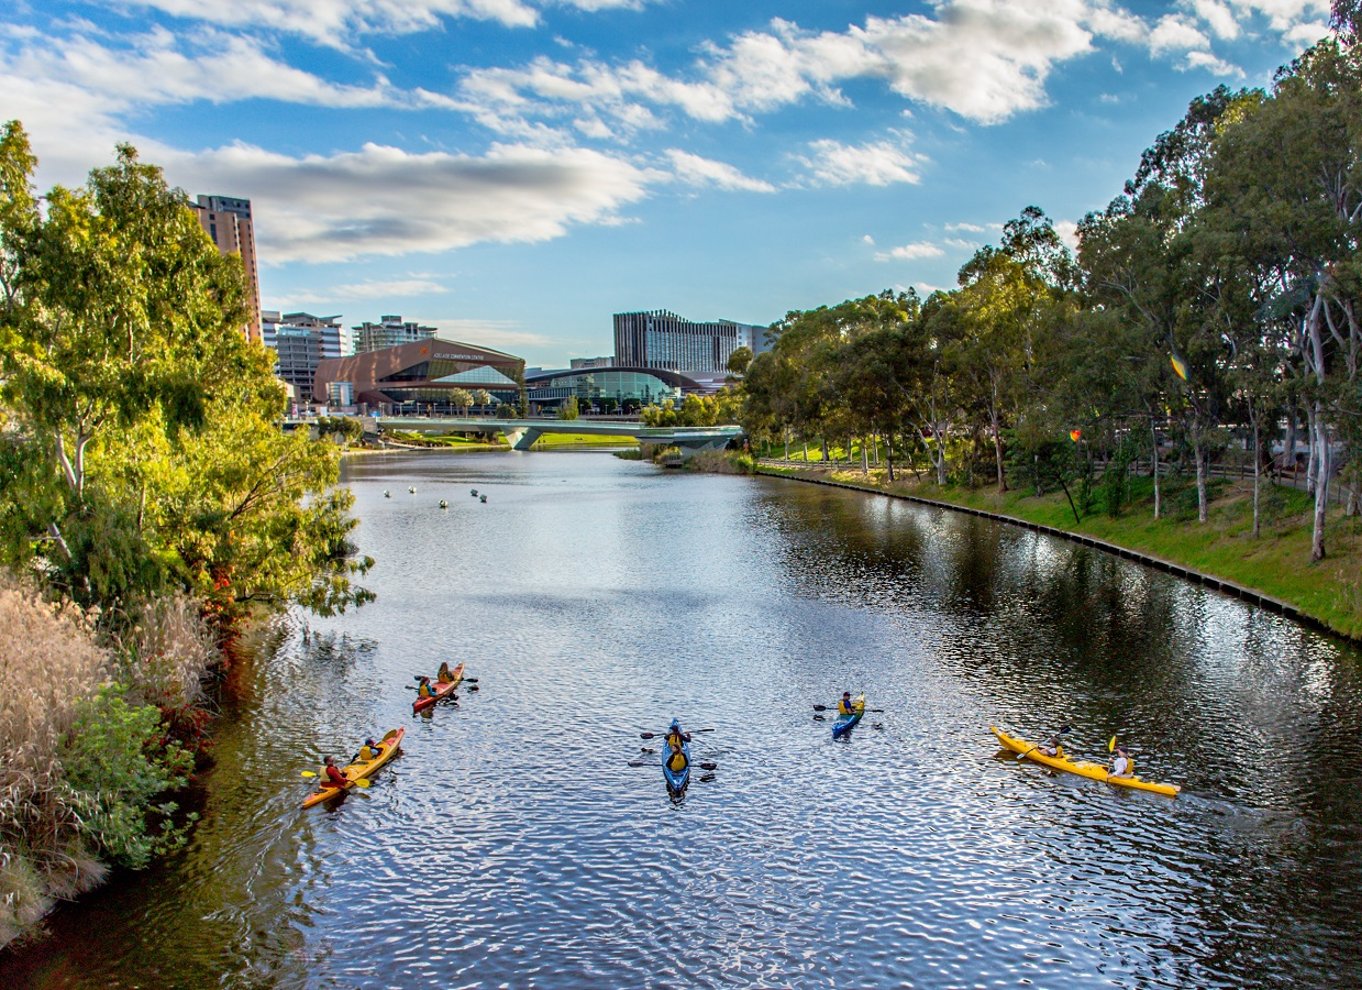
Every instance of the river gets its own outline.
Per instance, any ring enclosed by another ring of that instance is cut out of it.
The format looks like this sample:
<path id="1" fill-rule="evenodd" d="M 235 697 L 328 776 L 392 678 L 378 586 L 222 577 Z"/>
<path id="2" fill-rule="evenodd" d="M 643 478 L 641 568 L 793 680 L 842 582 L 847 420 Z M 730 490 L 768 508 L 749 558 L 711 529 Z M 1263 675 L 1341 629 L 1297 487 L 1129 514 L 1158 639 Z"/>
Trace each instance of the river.
<path id="1" fill-rule="evenodd" d="M 790 481 L 673 473 L 599 453 L 430 454 L 359 457 L 346 464 L 377 602 L 336 619 L 290 615 L 239 678 L 202 791 L 202 819 L 187 848 L 142 874 L 126 874 L 49 918 L 50 938 L 0 958 L 6 989 L 111 988 L 1174 987 L 1343 987 L 1362 983 L 1362 666 L 1355 650 L 1240 602 L 1084 547 L 962 514 Z M 1134 750 L 1140 774 L 1184 785 L 1178 798 L 1125 791 L 999 755 L 990 723 L 1031 738 L 1070 724 L 1069 751 L 1103 759 L 1113 732 Z M 407 727 L 403 756 L 332 808 L 297 810 L 310 785 L 299 773 L 393 726 Z M 694 757 L 718 768 L 671 801 L 645 731 L 661 732 L 674 715 L 695 730 Z M 426 719 L 411 715 L 413 677 L 445 659 L 464 660 L 479 684 Z M 878 711 L 839 742 L 813 712 L 849 688 Z"/>

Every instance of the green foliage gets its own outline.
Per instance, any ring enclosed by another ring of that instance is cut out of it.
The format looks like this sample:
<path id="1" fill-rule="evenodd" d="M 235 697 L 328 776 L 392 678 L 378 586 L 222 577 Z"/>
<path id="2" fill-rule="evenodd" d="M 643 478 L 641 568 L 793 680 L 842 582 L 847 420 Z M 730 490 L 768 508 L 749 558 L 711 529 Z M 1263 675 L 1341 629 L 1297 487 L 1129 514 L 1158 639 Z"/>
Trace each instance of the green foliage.
<path id="1" fill-rule="evenodd" d="M 559 420 L 566 421 L 570 421 L 578 419 L 580 414 L 578 401 L 576 396 L 568 396 L 559 407 L 558 414 Z"/>
<path id="2" fill-rule="evenodd" d="M 80 833 L 95 849 L 114 862 L 135 868 L 144 867 L 152 857 L 184 843 L 186 825 L 171 822 L 176 806 L 169 802 L 154 804 L 156 798 L 185 784 L 193 759 L 177 742 L 164 743 L 160 712 L 152 705 L 128 705 L 121 687 L 107 687 L 82 705 L 63 754 L 65 781 L 78 816 Z"/>
<path id="3" fill-rule="evenodd" d="M 363 435 L 363 423 L 355 417 L 339 416 L 334 417 L 323 416 L 316 419 L 316 428 L 320 437 L 335 436 L 348 443 L 359 441 Z"/>
<path id="4" fill-rule="evenodd" d="M 0 563 L 39 568 L 79 603 L 99 606 L 110 623 L 135 612 L 139 603 L 174 587 L 193 592 L 225 626 L 254 605 L 279 606 L 291 601 L 328 611 L 365 601 L 369 594 L 352 582 L 370 563 L 353 557 L 349 494 L 334 490 L 340 456 L 336 444 L 278 430 L 285 399 L 268 351 L 244 339 L 244 277 L 239 257 L 221 257 L 179 191 L 168 186 L 158 168 L 140 162 L 133 148 L 120 147 L 115 165 L 95 170 L 81 190 L 53 189 L 41 210 L 30 186 L 34 163 L 22 127 L 11 121 L 0 143 L 0 404 L 10 420 L 0 445 Z M 322 432 L 358 430 L 353 421 L 323 421 Z"/>

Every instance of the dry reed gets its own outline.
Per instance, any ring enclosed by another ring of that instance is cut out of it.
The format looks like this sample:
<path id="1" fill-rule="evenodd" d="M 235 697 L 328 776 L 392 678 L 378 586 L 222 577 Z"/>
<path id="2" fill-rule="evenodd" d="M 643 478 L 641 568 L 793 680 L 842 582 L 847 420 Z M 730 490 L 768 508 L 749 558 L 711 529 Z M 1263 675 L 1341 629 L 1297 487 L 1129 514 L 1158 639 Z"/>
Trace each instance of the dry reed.
<path id="1" fill-rule="evenodd" d="M 110 674 L 109 654 L 98 646 L 89 620 L 76 609 L 47 602 L 34 590 L 0 571 L 0 715 L 0 946 L 47 911 L 52 896 L 70 896 L 97 883 L 105 868 L 86 855 L 79 842 L 62 777 L 61 754 L 64 739 L 72 731 L 80 702 L 94 695 Z"/>

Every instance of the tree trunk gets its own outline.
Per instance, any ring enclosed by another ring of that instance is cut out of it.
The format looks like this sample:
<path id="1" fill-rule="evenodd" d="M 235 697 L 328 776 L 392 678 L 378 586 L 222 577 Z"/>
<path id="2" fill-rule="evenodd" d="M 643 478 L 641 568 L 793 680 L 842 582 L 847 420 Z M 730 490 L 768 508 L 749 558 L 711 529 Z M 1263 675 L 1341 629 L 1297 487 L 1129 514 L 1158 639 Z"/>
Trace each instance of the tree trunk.
<path id="1" fill-rule="evenodd" d="M 880 463 L 879 450 L 879 435 L 876 433 L 872 435 L 872 461 L 874 466 L 878 467 Z"/>
<path id="2" fill-rule="evenodd" d="M 1317 561 L 1324 559 L 1326 555 L 1324 535 L 1326 522 L 1328 489 L 1330 478 L 1331 459 L 1328 440 L 1328 434 L 1321 405 L 1317 399 L 1313 412 L 1314 429 L 1312 443 L 1318 449 L 1313 459 L 1315 463 L 1315 505 L 1312 536 L 1311 559 Z"/>
<path id="3" fill-rule="evenodd" d="M 1203 446 L 1199 428 L 1195 428 L 1193 435 L 1193 449 L 1196 468 L 1196 483 L 1198 502 L 1198 521 L 1203 524 L 1208 521 L 1206 456 Z"/>
<path id="4" fill-rule="evenodd" d="M 1287 430 L 1282 457 L 1281 465 L 1283 470 L 1289 468 L 1292 472 L 1292 478 L 1295 479 L 1295 468 L 1296 464 L 1295 457 L 1298 433 L 1299 409 L 1293 402 L 1288 409 L 1287 418 Z"/>
<path id="5" fill-rule="evenodd" d="M 892 433 L 886 437 L 886 459 L 888 475 L 887 475 L 889 483 L 894 483 L 895 479 L 894 463 L 893 458 Z"/>
<path id="6" fill-rule="evenodd" d="M 808 447 L 806 440 L 802 442 L 803 456 L 803 460 L 806 465 L 809 459 L 808 456 Z"/>
<path id="7" fill-rule="evenodd" d="M 1008 491 L 1005 474 L 1003 451 L 1000 428 L 1000 419 L 995 415 L 992 422 L 997 475 L 998 493 L 1004 493 Z"/>
<path id="8" fill-rule="evenodd" d="M 784 449 L 784 458 L 787 462 L 790 460 L 789 439 L 788 432 L 783 433 Z"/>
<path id="9" fill-rule="evenodd" d="M 863 437 L 861 450 L 862 458 L 862 468 L 863 474 L 868 476 L 869 472 L 869 466 L 868 453 L 865 439 Z"/>
<path id="10" fill-rule="evenodd" d="M 1311 405 L 1307 412 L 1307 425 L 1308 447 L 1306 487 L 1307 492 L 1315 492 L 1317 465 L 1316 419 L 1319 414 L 1319 403 Z"/>
<path id="11" fill-rule="evenodd" d="M 1250 405 L 1253 435 L 1253 461 L 1252 536 L 1256 539 L 1260 537 L 1260 510 L 1261 468 L 1262 462 L 1260 444 L 1259 415 L 1252 405 Z"/>
<path id="12" fill-rule="evenodd" d="M 824 463 L 828 462 L 830 458 L 829 450 L 826 436 L 820 437 L 821 447 L 821 458 Z"/>

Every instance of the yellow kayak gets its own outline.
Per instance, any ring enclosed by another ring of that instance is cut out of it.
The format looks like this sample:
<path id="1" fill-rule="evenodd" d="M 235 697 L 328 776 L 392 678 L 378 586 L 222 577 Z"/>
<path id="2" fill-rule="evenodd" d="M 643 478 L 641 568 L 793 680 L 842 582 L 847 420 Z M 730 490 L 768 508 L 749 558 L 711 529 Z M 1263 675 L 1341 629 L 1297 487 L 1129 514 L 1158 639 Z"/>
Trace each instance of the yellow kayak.
<path id="1" fill-rule="evenodd" d="M 302 803 L 302 808 L 306 809 L 331 799 L 353 788 L 353 782 L 362 779 L 367 779 L 396 755 L 405 732 L 404 727 L 388 731 L 378 744 L 380 751 L 379 755 L 370 761 L 350 763 L 341 770 L 349 782 L 345 787 L 322 786 Z M 324 768 L 321 775 L 325 781 Z"/>
<path id="2" fill-rule="evenodd" d="M 1121 777 L 1112 776 L 1106 766 L 1088 761 L 1048 756 L 1027 741 L 1012 737 L 995 727 L 989 726 L 1004 748 L 1017 753 L 1025 754 L 1026 758 L 1055 769 L 1120 786 L 1162 794 L 1172 798 L 1182 790 L 1180 786 L 1143 780 L 1137 776 Z"/>

